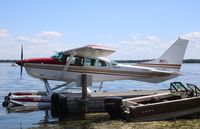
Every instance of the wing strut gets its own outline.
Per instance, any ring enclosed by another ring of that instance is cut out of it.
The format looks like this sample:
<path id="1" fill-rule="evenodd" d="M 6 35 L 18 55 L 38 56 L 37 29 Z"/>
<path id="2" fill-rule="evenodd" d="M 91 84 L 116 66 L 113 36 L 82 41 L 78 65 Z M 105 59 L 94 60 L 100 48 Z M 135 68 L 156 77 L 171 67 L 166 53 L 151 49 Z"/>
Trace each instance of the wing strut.
<path id="1" fill-rule="evenodd" d="M 100 84 L 99 90 L 100 92 L 103 87 L 103 80 Z"/>
<path id="2" fill-rule="evenodd" d="M 57 86 L 52 89 L 53 90 L 55 90 L 65 86 L 69 86 L 68 85 L 73 83 L 73 81 L 70 81 L 63 84 L 59 85 L 55 85 Z"/>
<path id="3" fill-rule="evenodd" d="M 52 93 L 52 90 L 47 80 L 46 79 L 42 79 L 43 83 L 44 82 L 47 93 L 47 95 L 51 97 Z"/>
<path id="4" fill-rule="evenodd" d="M 66 58 L 66 63 L 60 76 L 61 79 L 63 79 L 65 71 L 67 70 L 70 64 L 71 60 L 77 53 L 74 51 L 70 56 L 67 60 Z"/>

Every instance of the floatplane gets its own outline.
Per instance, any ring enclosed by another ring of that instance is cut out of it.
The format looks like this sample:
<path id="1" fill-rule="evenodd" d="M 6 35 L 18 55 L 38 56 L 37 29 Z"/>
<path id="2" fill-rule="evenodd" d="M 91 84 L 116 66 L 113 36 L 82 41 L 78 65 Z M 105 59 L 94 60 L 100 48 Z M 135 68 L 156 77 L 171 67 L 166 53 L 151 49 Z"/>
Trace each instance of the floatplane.
<path id="1" fill-rule="evenodd" d="M 75 82 L 78 87 L 79 78 L 83 74 L 87 74 L 90 78 L 90 82 L 101 82 L 100 87 L 101 87 L 104 81 L 127 80 L 133 80 L 147 82 L 156 83 L 168 80 L 176 77 L 180 75 L 179 72 L 182 64 L 182 60 L 184 56 L 186 49 L 189 40 L 178 38 L 158 59 L 151 61 L 143 63 L 139 63 L 134 65 L 120 64 L 110 60 L 106 58 L 111 54 L 115 52 L 115 50 L 104 46 L 96 45 L 89 45 L 82 47 L 60 52 L 53 56 L 48 58 L 39 58 L 23 59 L 23 46 L 21 52 L 21 60 L 15 61 L 21 68 L 21 76 L 22 74 L 22 68 L 24 67 L 28 74 L 33 77 L 38 78 L 44 82 L 47 92 L 46 96 L 37 92 L 17 92 L 10 95 L 9 99 L 12 103 L 20 105 L 24 105 L 29 104 L 35 102 L 34 106 L 35 105 L 43 104 L 50 103 L 50 97 L 55 89 L 65 86 L 67 86 Z M 50 87 L 48 80 L 64 81 L 64 84 L 58 86 L 53 88 Z M 4 106 L 8 105 L 4 102 Z"/>

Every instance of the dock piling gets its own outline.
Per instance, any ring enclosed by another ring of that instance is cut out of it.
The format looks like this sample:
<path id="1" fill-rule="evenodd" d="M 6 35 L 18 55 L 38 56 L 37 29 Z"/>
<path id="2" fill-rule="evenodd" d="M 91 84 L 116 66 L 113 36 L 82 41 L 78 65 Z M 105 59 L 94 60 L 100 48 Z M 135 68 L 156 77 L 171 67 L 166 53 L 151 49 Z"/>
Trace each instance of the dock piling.
<path id="1" fill-rule="evenodd" d="M 82 106 L 82 110 L 85 114 L 87 111 L 87 75 L 86 74 L 82 74 L 81 76 L 81 80 L 82 94 L 82 101 L 81 99 Z"/>
<path id="2" fill-rule="evenodd" d="M 85 100 L 87 96 L 87 75 L 86 74 L 82 74 L 81 76 L 81 80 L 82 94 L 82 99 Z"/>
<path id="3" fill-rule="evenodd" d="M 87 80 L 87 76 L 86 74 L 82 74 L 80 77 L 81 81 L 82 93 L 82 97 L 80 96 L 79 98 L 78 96 L 74 98 L 60 94 L 56 93 L 53 94 L 51 100 L 52 98 L 52 111 L 56 118 L 56 114 L 58 116 L 59 120 L 64 121 L 62 120 L 75 119 L 81 119 L 85 118 L 85 115 L 87 111 Z"/>

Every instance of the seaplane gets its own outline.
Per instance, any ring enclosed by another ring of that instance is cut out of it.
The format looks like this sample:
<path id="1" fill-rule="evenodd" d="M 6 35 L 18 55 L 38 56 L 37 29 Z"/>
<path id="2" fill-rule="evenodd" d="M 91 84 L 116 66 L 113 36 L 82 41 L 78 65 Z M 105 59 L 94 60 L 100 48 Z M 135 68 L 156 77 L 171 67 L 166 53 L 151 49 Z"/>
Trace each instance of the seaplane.
<path id="1" fill-rule="evenodd" d="M 127 80 L 133 80 L 145 82 L 156 83 L 162 82 L 176 77 L 180 75 L 180 70 L 182 62 L 189 40 L 183 39 L 179 37 L 159 58 L 152 61 L 130 65 L 124 64 L 120 64 L 106 58 L 110 55 L 116 51 L 111 48 L 103 46 L 97 45 L 89 45 L 82 47 L 56 53 L 56 54 L 51 57 L 45 58 L 37 58 L 23 59 L 23 46 L 21 49 L 21 60 L 15 61 L 21 68 L 21 76 L 22 74 L 22 68 L 24 67 L 28 74 L 33 77 L 41 80 L 44 82 L 47 93 L 46 95 L 50 97 L 55 89 L 65 86 L 67 86 L 72 83 L 76 83 L 78 87 L 79 78 L 83 74 L 90 76 L 91 82 L 101 82 L 100 86 L 101 88 L 104 81 Z M 17 98 L 14 93 L 13 101 L 22 105 L 24 105 L 23 102 L 35 101 L 33 97 L 29 97 L 29 100 L 25 100 L 23 96 L 27 94 L 30 95 L 30 93 L 26 93 L 17 93 Z M 47 80 L 63 81 L 65 83 L 55 87 L 51 88 Z M 43 97 L 39 97 L 36 102 L 43 102 Z M 50 102 L 45 98 L 44 102 Z"/>

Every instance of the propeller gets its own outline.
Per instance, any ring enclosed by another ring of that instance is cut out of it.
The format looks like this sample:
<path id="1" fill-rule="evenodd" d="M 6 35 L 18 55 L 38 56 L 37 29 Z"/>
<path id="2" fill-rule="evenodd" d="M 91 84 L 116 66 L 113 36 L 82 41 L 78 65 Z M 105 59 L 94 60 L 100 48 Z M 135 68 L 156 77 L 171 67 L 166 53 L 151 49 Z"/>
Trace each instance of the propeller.
<path id="1" fill-rule="evenodd" d="M 20 78 L 22 79 L 23 66 L 23 45 L 21 45 L 21 59 L 20 72 Z"/>

